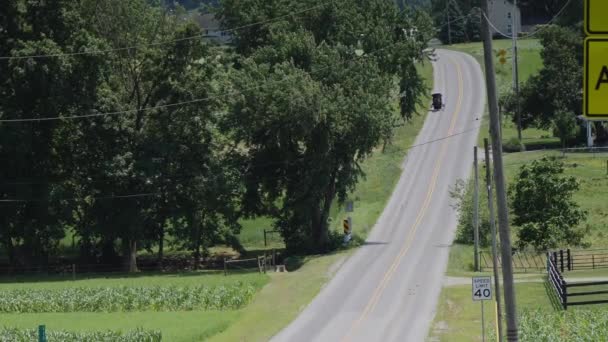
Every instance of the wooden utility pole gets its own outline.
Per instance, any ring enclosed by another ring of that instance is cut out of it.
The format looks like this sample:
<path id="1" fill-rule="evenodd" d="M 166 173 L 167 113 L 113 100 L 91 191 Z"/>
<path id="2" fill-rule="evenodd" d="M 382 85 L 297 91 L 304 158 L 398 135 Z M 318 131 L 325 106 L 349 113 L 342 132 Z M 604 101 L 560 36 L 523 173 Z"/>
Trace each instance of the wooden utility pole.
<path id="1" fill-rule="evenodd" d="M 475 271 L 480 272 L 479 261 L 479 186 L 478 163 L 478 147 L 474 146 L 474 202 L 474 215 L 473 219 L 474 229 L 474 267 Z"/>
<path id="2" fill-rule="evenodd" d="M 513 269 L 511 251 L 511 247 L 510 230 L 508 218 L 508 209 L 505 179 L 503 171 L 502 146 L 495 75 L 495 70 L 493 60 L 492 40 L 489 23 L 488 4 L 488 0 L 482 0 L 482 32 L 484 51 L 485 69 L 486 83 L 490 116 L 490 133 L 492 140 L 492 149 L 494 170 L 497 198 L 499 233 L 501 244 L 501 251 L 504 295 L 507 330 L 507 341 L 512 342 L 518 341 L 518 334 L 515 291 L 513 279 Z"/>
<path id="3" fill-rule="evenodd" d="M 497 247 L 496 230 L 495 215 L 493 201 L 492 183 L 490 158 L 487 137 L 484 140 L 485 157 L 486 171 L 486 179 L 488 202 L 489 216 L 492 238 L 492 255 L 493 271 L 496 295 L 495 296 L 496 304 L 497 308 L 496 313 L 498 342 L 502 342 L 503 338 L 502 309 L 499 278 L 498 273 L 498 264 Z"/>

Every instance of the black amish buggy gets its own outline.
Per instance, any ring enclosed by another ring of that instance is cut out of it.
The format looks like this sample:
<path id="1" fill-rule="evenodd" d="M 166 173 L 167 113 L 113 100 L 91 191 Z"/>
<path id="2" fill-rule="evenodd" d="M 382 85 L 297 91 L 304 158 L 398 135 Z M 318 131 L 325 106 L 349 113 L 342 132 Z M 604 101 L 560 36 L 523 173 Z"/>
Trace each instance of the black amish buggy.
<path id="1" fill-rule="evenodd" d="M 442 101 L 442 94 L 440 93 L 435 93 L 433 94 L 432 95 L 432 107 L 433 111 L 438 111 L 444 108 L 446 106 L 445 105 Z"/>

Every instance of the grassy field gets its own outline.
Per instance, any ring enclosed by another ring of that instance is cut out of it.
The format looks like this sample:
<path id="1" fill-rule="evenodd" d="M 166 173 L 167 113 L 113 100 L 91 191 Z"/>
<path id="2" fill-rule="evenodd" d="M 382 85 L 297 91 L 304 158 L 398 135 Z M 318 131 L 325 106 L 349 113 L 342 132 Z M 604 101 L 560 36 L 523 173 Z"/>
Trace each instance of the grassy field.
<path id="1" fill-rule="evenodd" d="M 204 310 L 161 312 L 148 311 L 134 312 L 79 312 L 57 313 L 22 313 L 0 314 L 0 320 L 2 326 L 22 328 L 34 328 L 41 324 L 46 325 L 48 330 L 85 331 L 100 331 L 111 330 L 128 331 L 140 328 L 147 330 L 161 330 L 164 340 L 171 341 L 199 341 L 223 331 L 244 313 L 240 310 L 226 310 L 222 311 Z M 250 284 L 260 289 L 269 282 L 270 277 L 258 274 L 244 274 L 225 276 L 216 272 L 211 273 L 201 272 L 169 275 L 119 276 L 108 278 L 96 278 L 71 280 L 51 279 L 38 280 L 31 278 L 20 278 L 0 284 L 0 291 L 20 289 L 43 289 L 54 290 L 75 287 L 108 287 L 131 286 L 145 287 L 160 286 L 178 286 L 182 287 L 199 285 L 212 286 L 230 285 L 238 281 Z"/>
<path id="2" fill-rule="evenodd" d="M 538 39 L 523 39 L 518 41 L 519 80 L 521 85 L 531 76 L 537 73 L 542 68 L 542 60 L 540 54 L 542 47 Z M 493 47 L 496 57 L 498 52 L 503 49 L 507 51 L 507 60 L 504 65 L 500 64 L 498 56 L 495 59 L 495 65 L 497 86 L 501 95 L 509 92 L 512 88 L 512 67 L 511 40 L 493 40 Z M 552 131 L 529 128 L 522 132 L 522 139 L 523 143 L 529 146 L 554 146 L 559 145 L 559 139 L 553 137 Z M 472 55 L 484 69 L 483 52 L 483 47 L 481 43 L 468 43 L 464 44 L 455 44 L 446 48 L 463 52 Z M 503 144 L 517 138 L 517 128 L 507 116 L 502 123 Z M 489 120 L 486 112 L 482 125 L 478 143 L 480 147 L 483 146 L 483 138 L 489 138 Z"/>
<path id="3" fill-rule="evenodd" d="M 588 220 L 583 224 L 589 228 L 585 241 L 593 248 L 608 248 L 608 235 L 605 229 L 608 224 L 608 210 L 606 210 L 605 200 L 608 196 L 608 173 L 607 166 L 608 154 L 569 153 L 564 156 L 561 152 L 551 151 L 529 152 L 508 154 L 504 156 L 505 172 L 508 182 L 512 182 L 520 166 L 545 156 L 561 157 L 566 166 L 564 174 L 576 177 L 581 185 L 581 189 L 575 196 L 575 201 L 589 212 Z M 444 288 L 438 306 L 434 329 L 430 334 L 431 340 L 446 341 L 481 341 L 480 322 L 480 304 L 471 302 L 470 285 Z M 519 283 L 516 287 L 518 310 L 531 309 L 539 309 L 544 312 L 554 312 L 543 283 Z M 455 244 L 451 247 L 447 276 L 470 277 L 475 274 L 472 270 L 473 258 L 473 246 Z M 608 278 L 608 270 L 585 270 L 581 271 L 567 272 L 564 276 L 570 281 L 574 281 L 578 278 Z M 530 274 L 518 274 L 515 278 L 531 277 L 527 279 L 538 279 L 543 276 L 537 271 L 530 271 Z M 595 307 L 577 307 L 568 311 L 585 310 L 599 308 Z M 512 227 L 514 242 L 517 227 Z M 495 325 L 492 319 L 488 324 L 489 329 Z M 487 305 L 491 314 L 493 309 L 491 305 Z M 478 274 L 491 275 L 488 272 Z M 485 196 L 485 192 L 481 192 L 481 196 Z M 605 310 L 606 306 L 598 306 Z M 576 313 L 571 319 L 576 319 Z M 591 296 L 584 299 L 593 299 Z"/>

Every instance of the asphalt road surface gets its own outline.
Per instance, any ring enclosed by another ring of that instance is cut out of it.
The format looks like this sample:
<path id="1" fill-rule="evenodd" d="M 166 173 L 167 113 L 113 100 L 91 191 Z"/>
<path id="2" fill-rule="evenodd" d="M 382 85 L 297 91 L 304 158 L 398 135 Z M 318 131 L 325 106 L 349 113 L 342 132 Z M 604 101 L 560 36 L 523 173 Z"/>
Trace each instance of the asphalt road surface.
<path id="1" fill-rule="evenodd" d="M 303 342 L 314 341 L 425 341 L 432 323 L 447 264 L 449 247 L 453 240 L 457 222 L 456 214 L 450 205 L 453 201 L 448 194 L 458 179 L 467 179 L 472 171 L 473 151 L 485 104 L 485 84 L 479 64 L 470 56 L 457 52 L 437 50 L 438 60 L 434 64 L 434 92 L 442 93 L 446 107 L 440 112 L 430 112 L 413 148 L 409 152 L 404 162 L 402 175 L 383 213 L 363 246 L 343 264 L 333 278 L 295 320 L 275 337 L 273 341 Z"/>

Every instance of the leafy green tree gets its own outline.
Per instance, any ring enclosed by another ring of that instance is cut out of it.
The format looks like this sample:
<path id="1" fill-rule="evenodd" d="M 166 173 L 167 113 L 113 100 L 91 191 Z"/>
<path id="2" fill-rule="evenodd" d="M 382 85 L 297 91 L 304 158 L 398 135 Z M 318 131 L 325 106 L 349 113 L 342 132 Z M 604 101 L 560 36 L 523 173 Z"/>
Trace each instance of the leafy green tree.
<path id="1" fill-rule="evenodd" d="M 553 132 L 554 136 L 559 137 L 561 142 L 562 148 L 565 148 L 568 142 L 577 136 L 577 125 L 575 117 L 572 113 L 564 112 L 566 111 L 558 111 L 555 115 L 553 122 Z"/>
<path id="2" fill-rule="evenodd" d="M 223 125 L 228 135 L 241 148 L 238 152 L 244 164 L 245 194 L 242 210 L 249 215 L 268 215 L 275 218 L 275 225 L 282 233 L 288 247 L 293 250 L 326 250 L 330 244 L 327 220 L 334 199 L 343 200 L 363 175 L 360 164 L 381 141 L 390 139 L 395 121 L 412 116 L 421 94 L 426 90 L 414 66 L 415 61 L 425 58 L 423 51 L 431 31 L 429 17 L 417 11 L 398 12 L 393 2 L 380 0 L 361 2 L 350 0 L 341 0 L 323 6 L 295 19 L 276 22 L 250 32 L 246 29 L 237 33 L 236 48 L 246 56 L 239 61 L 232 82 L 239 94 L 231 98 L 230 108 Z M 239 1 L 226 1 L 221 11 L 225 26 L 247 26 L 253 19 L 260 20 L 283 14 L 276 9 L 295 11 L 300 7 L 299 2 L 265 1 L 263 6 L 254 2 L 246 7 Z M 399 98 L 402 115 L 395 115 L 391 104 Z"/>
<path id="3" fill-rule="evenodd" d="M 533 75 L 522 87 L 519 100 L 520 104 L 522 128 L 533 127 L 547 129 L 551 127 L 556 113 L 562 111 L 572 113 L 573 116 L 580 115 L 582 110 L 582 74 L 583 51 L 582 44 L 583 40 L 582 33 L 571 29 L 557 26 L 550 26 L 539 33 L 543 48 L 541 55 L 543 62 L 543 68 L 537 75 Z M 503 100 L 505 112 L 510 114 L 515 113 L 518 99 L 510 93 Z M 513 121 L 516 122 L 516 116 L 512 115 Z"/>
<path id="4" fill-rule="evenodd" d="M 556 159 L 546 157 L 523 166 L 519 170 L 516 181 L 509 189 L 511 211 L 514 213 L 513 222 L 518 228 L 517 233 L 520 247 L 531 246 L 540 251 L 544 251 L 562 246 L 581 246 L 585 231 L 578 226 L 586 220 L 587 212 L 579 208 L 578 204 L 572 198 L 575 192 L 579 190 L 579 184 L 575 177 L 564 176 L 564 164 Z"/>
<path id="5" fill-rule="evenodd" d="M 3 76 L 0 81 L 0 118 L 7 120 L 23 120 L 70 115 L 78 112 L 87 105 L 79 100 L 88 97 L 95 88 L 99 59 L 95 56 L 58 56 L 54 58 L 26 58 L 31 55 L 62 54 L 72 52 L 75 45 L 85 49 L 96 49 L 98 43 L 84 32 L 74 2 L 68 1 L 36 2 L 10 1 L 4 5 L 8 15 L 2 19 L 0 34 L 2 55 L 16 57 L 0 60 L 0 69 Z M 3 220 L 0 232 L 12 263 L 30 264 L 35 263 L 44 264 L 64 234 L 63 222 L 66 218 L 62 199 L 66 195 L 56 181 L 65 176 L 69 165 L 63 163 L 59 153 L 62 148 L 63 125 L 56 121 L 22 122 L 0 123 L 0 177 L 3 183 L 0 187 L 0 197 L 16 201 L 3 204 L 0 209 Z"/>

